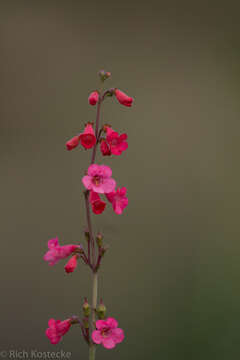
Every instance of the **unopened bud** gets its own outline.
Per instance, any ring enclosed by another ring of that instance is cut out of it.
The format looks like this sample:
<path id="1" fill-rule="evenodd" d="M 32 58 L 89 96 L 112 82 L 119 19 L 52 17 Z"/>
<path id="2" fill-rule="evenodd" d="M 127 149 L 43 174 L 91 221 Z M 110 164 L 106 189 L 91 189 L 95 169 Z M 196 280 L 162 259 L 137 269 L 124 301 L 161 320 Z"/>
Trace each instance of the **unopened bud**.
<path id="1" fill-rule="evenodd" d="M 96 310 L 97 315 L 99 319 L 104 319 L 106 314 L 106 308 L 102 301 L 101 301 Z"/>
<path id="2" fill-rule="evenodd" d="M 111 73 L 109 72 L 103 71 L 105 70 L 101 70 L 98 72 L 99 78 L 100 76 L 101 81 L 105 81 L 107 79 L 111 76 Z"/>
<path id="3" fill-rule="evenodd" d="M 89 327 L 89 322 L 87 317 L 83 318 L 83 325 L 85 329 L 88 329 Z"/>
<path id="4" fill-rule="evenodd" d="M 111 125 L 107 124 L 104 124 L 102 128 L 105 133 L 106 133 L 108 128 L 111 128 Z"/>
<path id="5" fill-rule="evenodd" d="M 91 310 L 90 306 L 87 300 L 87 298 L 85 298 L 83 305 L 83 312 L 85 317 L 89 317 Z"/>
<path id="6" fill-rule="evenodd" d="M 102 234 L 98 233 L 96 237 L 96 241 L 99 248 L 103 247 L 102 246 L 102 242 L 103 238 Z"/>

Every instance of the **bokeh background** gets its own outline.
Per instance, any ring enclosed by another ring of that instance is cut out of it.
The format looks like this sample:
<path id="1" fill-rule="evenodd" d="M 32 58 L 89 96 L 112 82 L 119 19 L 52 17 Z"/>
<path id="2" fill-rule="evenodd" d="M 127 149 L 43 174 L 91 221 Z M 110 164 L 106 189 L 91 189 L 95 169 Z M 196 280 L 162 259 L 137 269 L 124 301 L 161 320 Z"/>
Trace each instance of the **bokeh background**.
<path id="1" fill-rule="evenodd" d="M 82 233 L 85 225 L 81 178 L 90 160 L 90 153 L 77 149 L 71 152 L 65 151 L 65 141 L 82 130 L 84 122 L 95 120 L 95 108 L 89 106 L 87 100 L 90 91 L 98 86 L 97 71 L 103 68 L 113 73 L 106 85 L 120 88 L 135 98 L 134 107 L 126 108 L 109 98 L 104 104 L 102 121 L 109 123 L 117 130 L 129 133 L 129 149 L 120 157 L 103 159 L 98 155 L 97 161 L 111 166 L 119 185 L 128 187 L 129 205 L 122 216 L 117 216 L 109 206 L 104 215 L 94 217 L 95 230 L 104 231 L 105 241 L 111 246 L 104 260 L 100 278 L 100 292 L 108 309 L 108 314 L 117 318 L 126 335 L 125 341 L 113 350 L 97 349 L 97 359 L 165 359 L 201 359 L 236 360 L 240 355 L 239 224 L 239 116 L 240 112 L 239 97 L 240 52 L 239 47 L 239 7 L 237 1 L 105 1 L 70 1 L 1 1 L 0 6 L 1 40 L 0 86 L 1 232 L 0 252 L 1 306 L 1 349 L 56 351 L 60 349 L 72 352 L 72 359 L 88 359 L 88 350 L 76 325 L 55 348 L 44 335 L 49 317 L 63 318 L 80 313 L 83 296 L 91 296 L 90 272 L 82 264 L 73 275 L 65 275 L 62 262 L 51 268 L 42 260 L 49 239 L 58 235 L 62 244 L 84 241 Z"/>

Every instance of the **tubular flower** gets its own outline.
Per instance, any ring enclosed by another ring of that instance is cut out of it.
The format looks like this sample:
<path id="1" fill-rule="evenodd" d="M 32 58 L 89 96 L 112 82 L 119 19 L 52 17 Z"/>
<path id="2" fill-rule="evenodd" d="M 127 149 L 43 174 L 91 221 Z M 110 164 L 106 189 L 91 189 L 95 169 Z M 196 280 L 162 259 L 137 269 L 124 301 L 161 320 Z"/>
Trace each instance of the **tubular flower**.
<path id="1" fill-rule="evenodd" d="M 113 318 L 109 318 L 105 320 L 97 320 L 96 323 L 96 329 L 92 334 L 92 340 L 97 344 L 102 344 L 105 348 L 110 349 L 114 348 L 117 344 L 122 342 L 124 338 L 124 333 L 122 329 L 118 327 L 118 322 Z"/>
<path id="2" fill-rule="evenodd" d="M 44 256 L 44 260 L 48 262 L 51 266 L 56 264 L 59 260 L 66 258 L 70 255 L 77 249 L 81 248 L 80 247 L 79 245 L 68 245 L 60 246 L 58 240 L 58 238 L 57 237 L 48 241 L 48 249 L 49 249 Z"/>
<path id="3" fill-rule="evenodd" d="M 118 89 L 115 89 L 115 95 L 119 103 L 125 106 L 130 107 L 131 107 L 133 102 L 133 98 L 131 97 L 130 97 L 123 92 Z"/>
<path id="4" fill-rule="evenodd" d="M 94 106 L 95 105 L 96 105 L 99 99 L 99 93 L 97 91 L 93 91 L 95 92 L 92 92 L 89 96 L 88 100 L 89 104 Z"/>
<path id="5" fill-rule="evenodd" d="M 101 199 L 98 193 L 91 191 L 90 194 L 89 200 L 91 204 L 92 208 L 92 211 L 96 214 L 101 214 L 104 210 L 106 206 L 106 203 L 103 201 Z"/>
<path id="6" fill-rule="evenodd" d="M 83 185 L 89 190 L 93 190 L 94 192 L 101 193 L 109 193 L 113 191 L 116 185 L 115 179 L 111 178 L 112 174 L 112 172 L 111 168 L 105 165 L 91 164 L 88 169 L 87 175 L 82 178 Z"/>
<path id="7" fill-rule="evenodd" d="M 116 214 L 122 214 L 122 213 L 124 209 L 128 204 L 128 197 L 127 199 L 126 194 L 127 190 L 126 187 L 121 187 L 123 188 L 118 188 L 117 190 L 110 193 L 106 194 L 107 199 L 112 203 L 113 209 Z"/>
<path id="8" fill-rule="evenodd" d="M 67 263 L 64 268 L 66 272 L 66 273 L 70 273 L 74 271 L 77 265 L 77 259 L 78 259 L 77 255 L 75 255 L 71 257 Z"/>
<path id="9" fill-rule="evenodd" d="M 71 150 L 77 147 L 79 143 L 79 138 L 78 136 L 74 136 L 73 138 L 68 141 L 67 140 L 66 146 L 67 150 Z"/>
<path id="10" fill-rule="evenodd" d="M 84 131 L 83 133 L 79 135 L 79 139 L 81 143 L 81 144 L 85 149 L 89 149 L 93 147 L 96 143 L 96 139 L 92 124 L 90 123 L 88 123 L 85 127 Z"/>
<path id="11" fill-rule="evenodd" d="M 49 326 L 46 330 L 46 335 L 49 339 L 52 344 L 58 344 L 62 338 L 69 330 L 71 326 L 71 320 L 69 319 L 63 321 L 59 320 L 56 320 L 52 318 L 52 319 L 49 320 L 48 325 Z"/>

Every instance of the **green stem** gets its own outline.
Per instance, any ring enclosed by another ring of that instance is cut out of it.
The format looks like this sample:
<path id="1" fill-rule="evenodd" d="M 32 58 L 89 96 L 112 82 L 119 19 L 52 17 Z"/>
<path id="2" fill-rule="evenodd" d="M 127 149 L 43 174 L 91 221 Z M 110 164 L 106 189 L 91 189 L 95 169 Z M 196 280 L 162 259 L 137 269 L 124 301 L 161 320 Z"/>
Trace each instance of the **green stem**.
<path id="1" fill-rule="evenodd" d="M 91 335 L 95 328 L 96 316 L 97 298 L 98 280 L 98 274 L 97 272 L 93 272 L 93 279 L 92 298 L 92 302 L 91 321 Z M 91 341 L 89 348 L 89 360 L 95 360 L 96 345 Z"/>

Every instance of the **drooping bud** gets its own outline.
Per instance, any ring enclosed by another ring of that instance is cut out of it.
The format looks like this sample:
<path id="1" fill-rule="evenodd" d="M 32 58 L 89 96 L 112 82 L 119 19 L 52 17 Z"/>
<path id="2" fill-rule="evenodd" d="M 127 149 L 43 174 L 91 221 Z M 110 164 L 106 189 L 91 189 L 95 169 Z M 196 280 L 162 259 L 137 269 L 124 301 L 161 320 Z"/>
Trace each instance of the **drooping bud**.
<path id="1" fill-rule="evenodd" d="M 77 147 L 79 143 L 79 138 L 80 137 L 76 136 L 74 137 L 68 141 L 66 142 L 66 146 L 67 150 L 71 150 Z"/>
<path id="2" fill-rule="evenodd" d="M 109 72 L 104 71 L 106 70 L 101 70 L 98 72 L 99 78 L 100 76 L 101 81 L 105 81 L 107 79 L 111 76 L 111 73 Z"/>
<path id="3" fill-rule="evenodd" d="M 95 105 L 96 105 L 99 99 L 99 95 L 98 91 L 94 91 L 89 95 L 88 100 L 89 104 L 94 106 Z"/>
<path id="4" fill-rule="evenodd" d="M 130 97 L 123 92 L 118 89 L 115 89 L 115 95 L 119 103 L 125 106 L 130 107 L 131 107 L 133 102 L 133 98 L 131 97 Z"/>
<path id="5" fill-rule="evenodd" d="M 83 312 L 85 317 L 89 317 L 90 316 L 91 308 L 87 300 L 87 298 L 85 298 L 84 301 L 82 308 L 83 308 Z"/>
<path id="6" fill-rule="evenodd" d="M 75 269 L 77 265 L 77 260 L 78 256 L 77 255 L 73 255 L 75 256 L 71 257 L 65 266 L 65 268 L 64 266 L 66 272 L 68 273 L 72 273 Z"/>
<path id="7" fill-rule="evenodd" d="M 96 311 L 98 318 L 102 320 L 103 319 L 105 318 L 106 312 L 106 308 L 102 301 L 102 300 L 101 298 L 100 303 L 97 308 Z"/>

